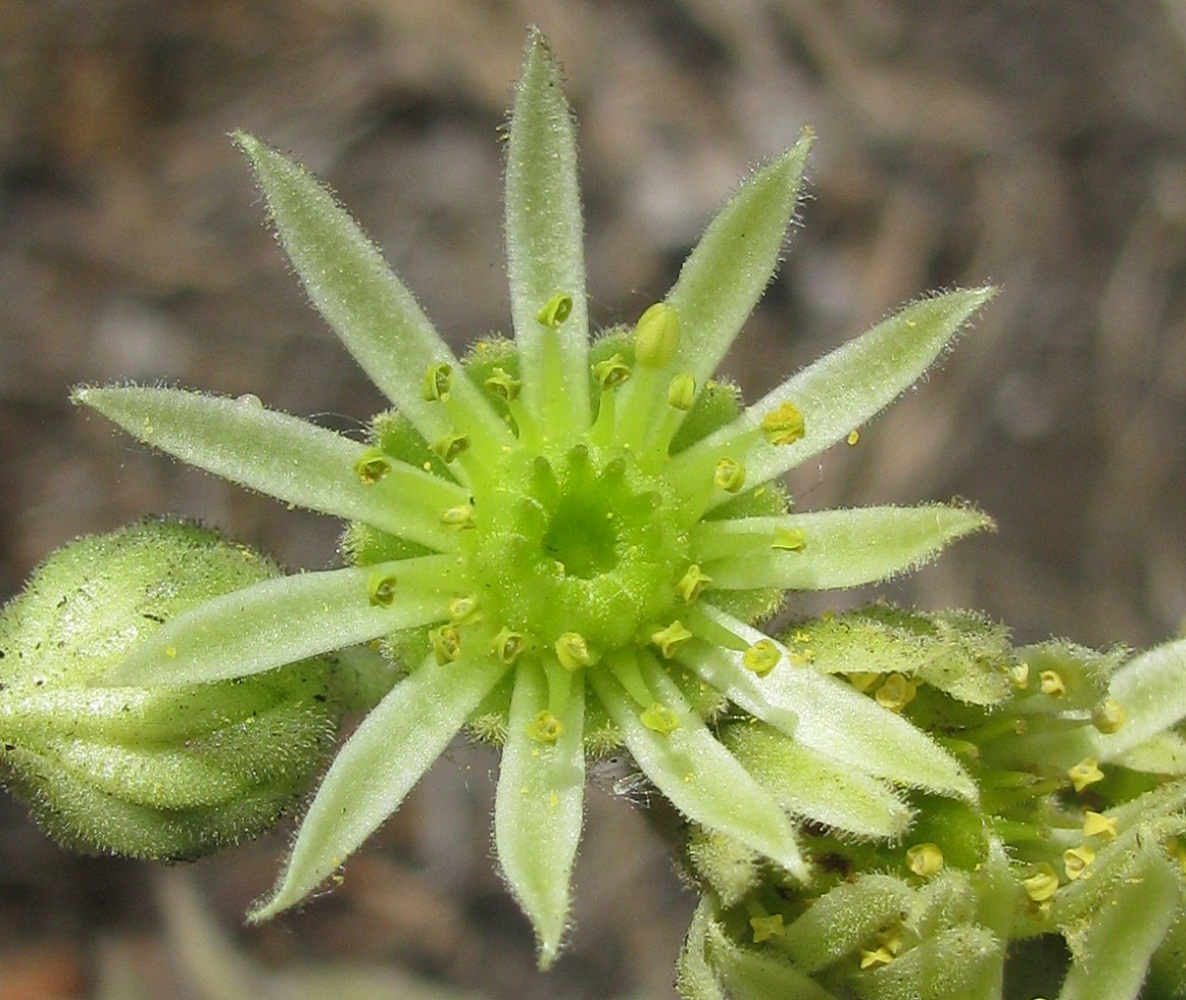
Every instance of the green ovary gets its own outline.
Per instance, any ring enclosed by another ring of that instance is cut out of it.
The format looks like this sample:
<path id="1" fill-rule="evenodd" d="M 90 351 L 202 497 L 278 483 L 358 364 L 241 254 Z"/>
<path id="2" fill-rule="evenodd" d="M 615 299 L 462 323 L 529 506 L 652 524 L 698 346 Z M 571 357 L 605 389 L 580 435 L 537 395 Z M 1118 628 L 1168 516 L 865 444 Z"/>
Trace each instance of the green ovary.
<path id="1" fill-rule="evenodd" d="M 565 634 L 577 633 L 585 640 L 594 659 L 607 650 L 641 639 L 643 628 L 668 618 L 676 600 L 674 585 L 688 565 L 688 540 L 669 513 L 670 502 L 663 479 L 641 473 L 628 449 L 577 445 L 563 456 L 534 456 L 517 449 L 508 456 L 488 489 L 474 492 L 474 530 L 463 539 L 478 600 L 490 619 L 524 635 L 528 642 L 550 649 Z"/>

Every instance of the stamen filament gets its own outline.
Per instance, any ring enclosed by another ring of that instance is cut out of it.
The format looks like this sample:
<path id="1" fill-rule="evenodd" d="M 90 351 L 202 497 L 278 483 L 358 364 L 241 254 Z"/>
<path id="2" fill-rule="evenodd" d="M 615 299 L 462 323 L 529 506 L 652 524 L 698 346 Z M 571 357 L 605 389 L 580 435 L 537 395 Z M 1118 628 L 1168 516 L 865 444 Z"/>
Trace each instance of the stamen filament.
<path id="1" fill-rule="evenodd" d="M 610 658 L 606 660 L 606 666 L 636 704 L 642 709 L 649 709 L 657 700 L 643 678 L 636 653 L 627 647 L 619 650 Z"/>

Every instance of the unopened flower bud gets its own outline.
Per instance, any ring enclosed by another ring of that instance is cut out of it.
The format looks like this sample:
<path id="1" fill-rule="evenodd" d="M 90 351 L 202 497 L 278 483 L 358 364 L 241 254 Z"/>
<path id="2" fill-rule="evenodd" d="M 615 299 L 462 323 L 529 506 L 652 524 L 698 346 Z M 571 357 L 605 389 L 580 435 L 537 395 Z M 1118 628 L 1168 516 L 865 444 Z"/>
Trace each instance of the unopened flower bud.
<path id="1" fill-rule="evenodd" d="M 104 680 L 135 645 L 168 621 L 204 601 L 275 576 L 278 570 L 261 556 L 198 526 L 150 519 L 109 534 L 79 538 L 56 552 L 35 571 L 25 591 L 0 610 L 0 753 L 9 788 L 27 802 L 36 817 L 57 840 L 83 850 L 157 859 L 192 859 L 269 830 L 283 810 L 302 795 L 325 758 L 336 725 L 336 699 L 327 695 L 328 661 L 310 660 L 237 680 L 181 686 L 104 687 Z"/>

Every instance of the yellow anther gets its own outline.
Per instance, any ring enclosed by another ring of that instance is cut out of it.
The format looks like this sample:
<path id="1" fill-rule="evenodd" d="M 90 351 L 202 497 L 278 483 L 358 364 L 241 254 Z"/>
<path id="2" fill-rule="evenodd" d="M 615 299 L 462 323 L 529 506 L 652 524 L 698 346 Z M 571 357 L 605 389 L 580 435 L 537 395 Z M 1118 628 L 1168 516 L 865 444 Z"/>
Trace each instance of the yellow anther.
<path id="1" fill-rule="evenodd" d="M 1105 734 L 1112 734 L 1119 730 L 1124 723 L 1126 716 L 1123 706 L 1114 698 L 1108 697 L 1092 710 L 1092 722 L 1097 730 Z"/>
<path id="2" fill-rule="evenodd" d="M 355 462 L 353 467 L 361 482 L 366 485 L 372 485 L 378 482 L 391 471 L 391 460 L 378 448 L 369 448 L 363 452 Z"/>
<path id="3" fill-rule="evenodd" d="M 758 676 L 763 677 L 771 672 L 781 659 L 781 652 L 776 644 L 770 639 L 762 639 L 750 647 L 744 652 L 742 660 L 744 667 Z"/>
<path id="4" fill-rule="evenodd" d="M 1020 661 L 1009 668 L 1009 678 L 1013 687 L 1018 690 L 1025 690 L 1028 686 L 1030 669 L 1029 664 Z"/>
<path id="5" fill-rule="evenodd" d="M 449 434 L 432 444 L 432 451 L 447 464 L 451 462 L 470 447 L 469 437 L 459 434 Z"/>
<path id="6" fill-rule="evenodd" d="M 1117 836 L 1117 830 L 1115 820 L 1101 813 L 1090 810 L 1086 810 L 1084 816 L 1082 831 L 1085 836 L 1097 836 L 1104 840 L 1112 840 Z"/>
<path id="7" fill-rule="evenodd" d="M 368 599 L 370 604 L 374 606 L 388 607 L 393 603 L 395 596 L 395 589 L 397 580 L 395 575 L 376 572 L 372 572 L 368 580 Z"/>
<path id="8" fill-rule="evenodd" d="M 853 429 L 848 434 L 846 438 L 846 443 L 850 446 L 854 446 L 859 443 L 860 437 L 859 430 Z"/>
<path id="9" fill-rule="evenodd" d="M 729 493 L 737 493 L 743 488 L 745 481 L 745 468 L 743 464 L 729 457 L 724 457 L 717 462 L 714 474 L 714 485 Z"/>
<path id="10" fill-rule="evenodd" d="M 1063 859 L 1066 876 L 1069 881 L 1075 881 L 1084 875 L 1087 868 L 1095 859 L 1095 850 L 1085 845 L 1066 850 L 1063 855 Z"/>
<path id="11" fill-rule="evenodd" d="M 691 564 L 676 585 L 676 593 L 687 603 L 693 603 L 700 595 L 704 589 L 712 583 L 712 578 L 703 573 L 698 564 Z"/>
<path id="12" fill-rule="evenodd" d="M 446 526 L 460 529 L 473 527 L 473 505 L 466 503 L 445 510 L 441 516 L 441 523 Z"/>
<path id="13" fill-rule="evenodd" d="M 436 662 L 440 665 L 455 661 L 461 656 L 461 638 L 458 629 L 450 624 L 433 630 L 429 634 L 430 642 Z"/>
<path id="14" fill-rule="evenodd" d="M 570 295 L 563 293 L 557 293 L 546 302 L 537 315 L 537 321 L 549 329 L 555 329 L 568 318 L 572 311 L 573 301 Z"/>
<path id="15" fill-rule="evenodd" d="M 799 410 L 789 402 L 784 402 L 764 416 L 761 422 L 761 431 L 766 440 L 773 445 L 788 445 L 803 438 L 805 434 L 805 421 Z"/>
<path id="16" fill-rule="evenodd" d="M 562 667 L 571 672 L 594 663 L 596 658 L 589 649 L 583 636 L 575 632 L 566 632 L 555 642 L 554 647 L 558 659 Z"/>
<path id="17" fill-rule="evenodd" d="M 1090 785 L 1103 780 L 1104 774 L 1094 758 L 1088 757 L 1069 769 L 1067 773 L 1076 792 L 1081 792 Z"/>
<path id="18" fill-rule="evenodd" d="M 753 943 L 758 944 L 776 937 L 784 937 L 786 931 L 782 914 L 777 914 L 751 917 L 749 922 L 753 933 Z"/>
<path id="19" fill-rule="evenodd" d="M 1040 904 L 1053 898 L 1059 886 L 1059 880 L 1053 868 L 1046 862 L 1037 864 L 1035 874 L 1021 881 L 1028 899 Z"/>
<path id="20" fill-rule="evenodd" d="M 865 693 L 872 689 L 881 679 L 882 675 L 876 672 L 855 672 L 847 675 L 850 683 L 858 692 Z"/>
<path id="21" fill-rule="evenodd" d="M 884 682 L 875 693 L 875 698 L 880 705 L 894 712 L 899 712 L 915 698 L 918 683 L 907 678 L 899 673 L 891 673 L 886 678 Z"/>
<path id="22" fill-rule="evenodd" d="M 551 743 L 556 741 L 563 732 L 563 724 L 551 712 L 545 709 L 539 712 L 535 719 L 526 727 L 529 737 L 539 742 Z"/>
<path id="23" fill-rule="evenodd" d="M 508 402 L 515 400 L 519 395 L 521 388 L 521 382 L 510 375 L 502 367 L 494 367 L 490 376 L 484 382 L 485 388 L 493 394 Z"/>
<path id="24" fill-rule="evenodd" d="M 661 368 L 669 363 L 675 356 L 679 346 L 681 325 L 678 311 L 667 303 L 659 302 L 646 309 L 635 326 L 635 356 L 637 363 L 649 368 Z"/>
<path id="25" fill-rule="evenodd" d="M 1060 674 L 1053 670 L 1046 670 L 1041 672 L 1039 679 L 1039 689 L 1042 694 L 1048 695 L 1054 697 L 1062 697 L 1066 692 L 1066 686 L 1064 681 Z"/>
<path id="26" fill-rule="evenodd" d="M 921 877 L 928 877 L 934 875 L 944 867 L 944 859 L 941 849 L 932 842 L 925 842 L 911 846 L 906 853 L 906 864 L 910 871 Z"/>
<path id="27" fill-rule="evenodd" d="M 674 409 L 685 412 L 691 409 L 696 397 L 696 383 L 694 377 L 688 373 L 681 373 L 674 377 L 669 384 L 667 397 L 669 405 Z"/>
<path id="28" fill-rule="evenodd" d="M 669 735 L 680 727 L 680 722 L 674 711 L 661 703 L 656 702 L 640 714 L 640 720 L 647 728 L 664 736 Z"/>
<path id="29" fill-rule="evenodd" d="M 451 623 L 455 625 L 463 623 L 471 619 L 476 615 L 478 608 L 477 598 L 470 596 L 463 596 L 449 600 L 447 607 Z"/>
<path id="30" fill-rule="evenodd" d="M 422 385 L 423 398 L 427 401 L 448 401 L 452 386 L 452 368 L 447 362 L 428 366 Z"/>
<path id="31" fill-rule="evenodd" d="M 504 626 L 495 636 L 491 644 L 491 653 L 503 662 L 509 664 L 513 663 L 524 649 L 525 639 L 521 633 L 515 632 Z"/>
<path id="32" fill-rule="evenodd" d="M 778 550 L 799 552 L 806 548 L 806 533 L 799 528 L 775 527 L 773 540 L 771 544 L 772 548 Z"/>
<path id="33" fill-rule="evenodd" d="M 860 968 L 864 969 L 891 964 L 895 956 L 884 944 L 876 949 L 860 949 Z"/>
<path id="34" fill-rule="evenodd" d="M 1180 870 L 1183 874 L 1186 874 L 1186 845 L 1183 845 L 1180 837 L 1175 837 L 1167 843 L 1166 849 L 1171 859 L 1177 862 Z"/>
<path id="35" fill-rule="evenodd" d="M 592 370 L 595 379 L 603 391 L 613 388 L 629 380 L 632 373 L 630 368 L 620 354 L 616 353 L 609 358 L 593 365 Z"/>
<path id="36" fill-rule="evenodd" d="M 652 643 L 658 648 L 664 658 L 670 658 L 674 656 L 676 649 L 692 637 L 692 633 L 684 627 L 679 620 L 676 620 L 664 628 L 653 633 L 650 638 Z"/>

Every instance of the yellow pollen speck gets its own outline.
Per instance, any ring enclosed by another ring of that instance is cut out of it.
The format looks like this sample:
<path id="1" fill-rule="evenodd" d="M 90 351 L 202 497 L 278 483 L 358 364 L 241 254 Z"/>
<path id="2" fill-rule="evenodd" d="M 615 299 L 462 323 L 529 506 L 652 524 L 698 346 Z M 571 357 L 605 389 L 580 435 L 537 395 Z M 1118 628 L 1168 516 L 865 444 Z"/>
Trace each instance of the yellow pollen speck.
<path id="1" fill-rule="evenodd" d="M 775 937 L 785 937 L 785 928 L 782 914 L 774 914 L 772 915 L 751 917 L 749 922 L 753 932 L 753 943 L 758 944 Z"/>
<path id="2" fill-rule="evenodd" d="M 575 632 L 566 632 L 554 643 L 554 648 L 561 666 L 568 671 L 572 672 L 595 662 L 595 657 L 589 649 L 585 639 L 579 634 Z"/>
<path id="3" fill-rule="evenodd" d="M 473 528 L 473 505 L 466 503 L 448 509 L 443 512 L 440 519 L 443 525 L 460 529 Z"/>
<path id="4" fill-rule="evenodd" d="M 543 306 L 537 315 L 537 321 L 549 329 L 555 329 L 567 320 L 572 311 L 573 301 L 570 295 L 563 293 L 556 293 Z"/>
<path id="5" fill-rule="evenodd" d="M 772 548 L 779 550 L 799 552 L 806 548 L 806 534 L 801 528 L 776 527 L 774 533 L 774 538 L 771 544 Z"/>
<path id="6" fill-rule="evenodd" d="M 664 658 L 670 659 L 674 654 L 677 648 L 692 637 L 692 633 L 684 627 L 679 620 L 675 620 L 665 628 L 655 632 L 650 637 L 651 641 L 660 651 Z"/>
<path id="7" fill-rule="evenodd" d="M 528 735 L 536 741 L 548 743 L 555 742 L 563 732 L 563 725 L 551 712 L 545 709 L 540 712 L 527 728 Z"/>
<path id="8" fill-rule="evenodd" d="M 435 660 L 440 665 L 456 661 L 461 656 L 461 643 L 460 634 L 455 626 L 447 625 L 431 631 L 429 637 Z"/>
<path id="9" fill-rule="evenodd" d="M 172 646 L 168 646 L 165 650 L 165 655 L 169 658 L 175 658 L 177 654 L 176 648 Z"/>
<path id="10" fill-rule="evenodd" d="M 850 446 L 855 446 L 860 441 L 860 434 L 858 430 L 854 429 L 849 432 L 846 438 L 846 443 Z"/>
<path id="11" fill-rule="evenodd" d="M 1081 792 L 1090 785 L 1103 780 L 1104 774 L 1094 758 L 1088 757 L 1069 769 L 1067 773 L 1076 792 Z"/>
<path id="12" fill-rule="evenodd" d="M 524 649 L 524 636 L 511 630 L 504 626 L 495 636 L 491 644 L 491 652 L 505 663 L 513 663 Z"/>
<path id="13" fill-rule="evenodd" d="M 451 623 L 460 624 L 470 619 L 476 614 L 478 606 L 476 598 L 469 596 L 453 598 L 448 603 L 447 607 Z"/>
<path id="14" fill-rule="evenodd" d="M 1084 845 L 1079 847 L 1066 850 L 1063 855 L 1064 867 L 1068 881 L 1074 881 L 1085 875 L 1087 867 L 1095 860 L 1095 851 L 1089 847 Z"/>
<path id="15" fill-rule="evenodd" d="M 1062 697 L 1066 692 L 1066 686 L 1064 681 L 1060 674 L 1053 670 L 1046 670 L 1041 672 L 1039 679 L 1039 689 L 1042 694 L 1054 697 Z"/>
<path id="16" fill-rule="evenodd" d="M 805 421 L 800 411 L 789 402 L 784 402 L 764 416 L 761 422 L 761 432 L 769 443 L 778 446 L 791 444 L 805 437 Z"/>
<path id="17" fill-rule="evenodd" d="M 1116 837 L 1117 833 L 1115 820 L 1101 813 L 1090 810 L 1086 810 L 1084 816 L 1082 831 L 1085 836 L 1097 836 L 1105 840 L 1111 840 Z"/>
<path id="18" fill-rule="evenodd" d="M 390 472 L 391 468 L 390 460 L 379 448 L 370 448 L 363 452 L 354 464 L 354 470 L 360 481 L 365 485 L 372 485 L 378 482 Z"/>
<path id="19" fill-rule="evenodd" d="M 890 673 L 875 693 L 875 698 L 882 706 L 895 712 L 899 712 L 915 698 L 918 684 L 899 673 Z"/>
<path id="20" fill-rule="evenodd" d="M 1126 716 L 1123 706 L 1115 699 L 1109 697 L 1092 710 L 1092 723 L 1098 731 L 1105 734 L 1114 733 L 1120 729 L 1124 723 Z"/>
<path id="21" fill-rule="evenodd" d="M 1036 866 L 1035 874 L 1023 880 L 1022 884 L 1026 894 L 1031 900 L 1037 903 L 1041 903 L 1052 899 L 1059 886 L 1059 880 L 1052 867 L 1045 861 Z"/>
<path id="22" fill-rule="evenodd" d="M 729 457 L 723 457 L 716 464 L 713 481 L 715 486 L 729 493 L 738 493 L 745 484 L 745 468 L 743 464 Z"/>
<path id="23" fill-rule="evenodd" d="M 886 946 L 881 946 L 874 950 L 866 949 L 860 949 L 860 969 L 866 969 L 890 964 L 894 959 L 893 953 Z"/>
<path id="24" fill-rule="evenodd" d="M 928 877 L 935 874 L 944 867 L 944 859 L 941 849 L 932 842 L 925 842 L 910 847 L 906 853 L 906 863 L 911 872 L 921 877 Z"/>
<path id="25" fill-rule="evenodd" d="M 762 639 L 747 649 L 743 655 L 743 666 L 760 677 L 765 676 L 771 672 L 781 659 L 781 654 L 776 644 L 770 639 Z"/>
<path id="26" fill-rule="evenodd" d="M 370 604 L 375 606 L 388 607 L 393 603 L 395 596 L 396 578 L 394 574 L 372 573 L 368 580 L 368 599 Z"/>
<path id="27" fill-rule="evenodd" d="M 680 727 L 680 722 L 674 711 L 661 703 L 656 702 L 640 714 L 640 720 L 647 728 L 664 736 L 669 735 Z"/>
<path id="28" fill-rule="evenodd" d="M 712 581 L 711 577 L 704 574 L 698 564 L 692 564 L 687 570 L 676 585 L 676 593 L 687 603 L 691 604 L 698 598 L 701 593 Z"/>

